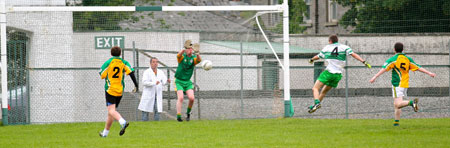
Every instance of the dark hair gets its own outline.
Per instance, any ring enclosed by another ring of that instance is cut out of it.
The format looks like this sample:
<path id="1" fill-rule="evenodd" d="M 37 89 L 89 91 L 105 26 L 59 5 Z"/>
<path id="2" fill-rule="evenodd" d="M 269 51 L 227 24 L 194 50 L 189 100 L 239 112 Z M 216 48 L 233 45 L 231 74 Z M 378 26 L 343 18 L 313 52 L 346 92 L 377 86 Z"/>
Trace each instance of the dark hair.
<path id="1" fill-rule="evenodd" d="M 338 42 L 338 38 L 337 35 L 333 34 L 329 36 L 329 40 L 333 42 L 331 43 L 335 43 Z"/>
<path id="2" fill-rule="evenodd" d="M 115 46 L 111 48 L 111 55 L 114 56 L 120 56 L 121 54 L 121 48 L 117 46 Z"/>
<path id="3" fill-rule="evenodd" d="M 394 48 L 397 53 L 402 53 L 403 49 L 403 44 L 399 42 L 397 42 L 396 44 L 395 42 Z"/>
<path id="4" fill-rule="evenodd" d="M 155 57 L 151 57 L 150 60 L 151 63 L 153 59 L 159 60 Z"/>

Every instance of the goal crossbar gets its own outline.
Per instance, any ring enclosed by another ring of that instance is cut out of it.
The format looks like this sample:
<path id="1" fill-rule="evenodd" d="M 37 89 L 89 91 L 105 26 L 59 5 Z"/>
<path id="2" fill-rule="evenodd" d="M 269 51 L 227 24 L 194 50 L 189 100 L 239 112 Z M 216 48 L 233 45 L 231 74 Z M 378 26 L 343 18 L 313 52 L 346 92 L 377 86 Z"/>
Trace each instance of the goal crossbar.
<path id="1" fill-rule="evenodd" d="M 49 7 L 39 6 L 35 7 L 31 6 L 16 6 L 8 7 L 7 10 L 9 12 L 40 12 L 57 11 L 64 12 L 62 11 L 73 12 L 81 12 L 106 11 L 110 12 L 119 11 L 283 11 L 283 5 L 266 5 L 252 6 L 238 5 L 236 6 L 47 6 Z"/>

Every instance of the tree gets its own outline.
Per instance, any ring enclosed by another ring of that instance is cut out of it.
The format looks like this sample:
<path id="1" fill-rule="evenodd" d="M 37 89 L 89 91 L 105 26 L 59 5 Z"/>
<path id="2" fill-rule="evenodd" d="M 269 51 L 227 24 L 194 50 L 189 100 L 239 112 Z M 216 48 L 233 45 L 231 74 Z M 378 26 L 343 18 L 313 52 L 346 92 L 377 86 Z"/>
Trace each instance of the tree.
<path id="1" fill-rule="evenodd" d="M 446 0 L 337 0 L 340 5 L 351 8 L 344 14 L 339 23 L 345 27 L 351 26 L 355 27 L 354 33 L 396 33 L 419 32 L 450 32 L 450 1 Z"/>
<path id="2" fill-rule="evenodd" d="M 306 14 L 306 5 L 304 1 L 305 0 L 290 0 L 288 1 L 289 9 L 289 33 L 292 34 L 304 33 L 302 32 L 306 30 L 306 27 L 301 26 L 299 25 L 303 23 L 303 16 L 309 14 Z M 282 25 L 284 24 L 280 23 L 271 31 L 278 33 L 282 33 L 283 29 L 282 31 Z M 279 0 L 279 3 L 282 3 L 283 1 L 284 0 Z"/>
<path id="3" fill-rule="evenodd" d="M 90 31 L 113 30 L 121 30 L 121 28 L 118 23 L 123 20 L 128 19 L 133 12 L 73 12 L 73 31 Z M 109 0 L 83 0 L 81 4 L 83 6 L 132 6 L 135 0 L 113 0 L 115 1 Z"/>

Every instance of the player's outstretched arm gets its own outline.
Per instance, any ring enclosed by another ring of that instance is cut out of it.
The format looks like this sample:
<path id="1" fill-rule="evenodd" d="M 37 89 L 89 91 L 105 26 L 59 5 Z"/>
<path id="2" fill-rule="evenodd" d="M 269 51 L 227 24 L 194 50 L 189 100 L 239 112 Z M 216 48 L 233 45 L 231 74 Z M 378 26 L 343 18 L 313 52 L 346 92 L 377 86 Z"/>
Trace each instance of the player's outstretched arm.
<path id="1" fill-rule="evenodd" d="M 436 75 L 436 74 L 429 71 L 423 68 L 419 68 L 418 71 L 422 72 L 429 75 L 430 76 L 434 78 Z"/>
<path id="2" fill-rule="evenodd" d="M 201 62 L 200 49 L 200 44 L 198 43 L 194 43 L 196 44 L 193 44 L 192 48 L 197 58 L 196 64 L 197 62 L 197 64 Z"/>
<path id="3" fill-rule="evenodd" d="M 179 56 L 183 55 L 183 54 L 185 51 L 185 49 L 181 49 L 178 53 L 177 56 Z"/>
<path id="4" fill-rule="evenodd" d="M 134 71 L 132 71 L 129 75 L 131 78 L 135 86 L 135 89 L 134 87 L 133 92 L 137 92 L 139 90 L 138 85 L 138 81 L 137 83 L 136 78 L 134 74 Z"/>
<path id="5" fill-rule="evenodd" d="M 384 69 L 383 67 L 376 75 L 369 80 L 370 84 L 371 83 L 375 82 L 376 78 L 377 78 L 388 70 Z"/>
<path id="6" fill-rule="evenodd" d="M 310 61 L 307 61 L 311 64 L 315 62 L 313 61 L 320 59 L 317 55 L 312 58 L 308 60 Z"/>
<path id="7" fill-rule="evenodd" d="M 364 64 L 366 67 L 371 68 L 371 65 L 366 61 L 361 58 L 358 54 L 354 53 L 352 53 L 351 56 Z"/>

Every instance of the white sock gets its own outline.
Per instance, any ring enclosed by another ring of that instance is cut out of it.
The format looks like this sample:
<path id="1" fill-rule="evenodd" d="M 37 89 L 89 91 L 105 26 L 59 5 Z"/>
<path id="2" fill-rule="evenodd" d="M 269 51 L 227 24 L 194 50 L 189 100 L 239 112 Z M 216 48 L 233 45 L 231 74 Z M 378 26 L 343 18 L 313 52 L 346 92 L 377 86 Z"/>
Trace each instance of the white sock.
<path id="1" fill-rule="evenodd" d="M 109 132 L 109 130 L 104 129 L 102 134 L 103 136 L 107 136 Z"/>
<path id="2" fill-rule="evenodd" d="M 122 118 L 120 119 L 119 120 L 120 125 L 124 126 L 126 122 L 126 120 Z"/>

